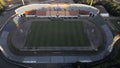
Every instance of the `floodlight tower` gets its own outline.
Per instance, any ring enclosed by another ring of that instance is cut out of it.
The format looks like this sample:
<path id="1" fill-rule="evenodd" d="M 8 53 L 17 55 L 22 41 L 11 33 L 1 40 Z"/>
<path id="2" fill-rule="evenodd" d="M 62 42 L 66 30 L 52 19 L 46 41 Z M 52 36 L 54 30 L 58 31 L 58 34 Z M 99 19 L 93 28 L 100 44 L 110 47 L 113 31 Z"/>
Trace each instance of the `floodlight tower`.
<path id="1" fill-rule="evenodd" d="M 50 6 L 49 10 L 49 14 L 51 17 L 51 11 L 52 11 Z"/>
<path id="2" fill-rule="evenodd" d="M 91 0 L 90 6 L 92 6 L 93 0 Z"/>
<path id="3" fill-rule="evenodd" d="M 57 3 L 57 12 L 56 16 L 58 17 L 59 16 L 58 12 L 59 14 L 58 9 L 58 0 Z"/>
<path id="4" fill-rule="evenodd" d="M 66 8 L 64 8 L 64 13 L 66 17 Z"/>
<path id="5" fill-rule="evenodd" d="M 57 15 L 58 13 L 58 0 L 57 2 Z"/>
<path id="6" fill-rule="evenodd" d="M 22 0 L 22 4 L 25 5 L 25 4 L 24 0 Z"/>

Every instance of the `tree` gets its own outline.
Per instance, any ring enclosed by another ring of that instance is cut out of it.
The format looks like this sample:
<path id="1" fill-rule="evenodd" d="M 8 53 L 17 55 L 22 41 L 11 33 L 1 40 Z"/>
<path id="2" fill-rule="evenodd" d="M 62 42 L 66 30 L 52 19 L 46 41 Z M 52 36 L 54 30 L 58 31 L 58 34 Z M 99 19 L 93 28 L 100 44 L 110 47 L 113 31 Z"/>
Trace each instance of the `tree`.
<path id="1" fill-rule="evenodd" d="M 0 0 L 1 5 L 5 6 L 6 4 L 4 0 Z"/>
<path id="2" fill-rule="evenodd" d="M 109 0 L 109 2 L 104 5 L 104 6 L 109 13 L 114 16 L 120 16 L 120 5 L 113 2 L 110 2 Z"/>
<path id="3" fill-rule="evenodd" d="M 96 4 L 96 0 L 86 0 L 87 4 L 92 5 L 92 4 Z"/>
<path id="4" fill-rule="evenodd" d="M 2 13 L 6 4 L 4 0 L 0 0 L 0 15 Z"/>

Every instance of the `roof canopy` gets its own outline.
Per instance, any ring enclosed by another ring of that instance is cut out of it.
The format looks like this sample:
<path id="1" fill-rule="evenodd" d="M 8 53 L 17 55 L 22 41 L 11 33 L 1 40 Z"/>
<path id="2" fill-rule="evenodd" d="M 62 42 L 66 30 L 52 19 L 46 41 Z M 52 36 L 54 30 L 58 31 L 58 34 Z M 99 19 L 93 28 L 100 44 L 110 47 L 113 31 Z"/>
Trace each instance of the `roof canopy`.
<path id="1" fill-rule="evenodd" d="M 26 5 L 19 8 L 15 10 L 16 14 L 20 14 L 20 15 L 25 13 L 25 11 L 34 10 L 40 10 L 44 8 L 46 9 L 51 8 L 58 6 L 64 9 L 72 10 L 70 9 L 75 10 L 80 10 L 78 9 L 83 10 L 89 11 L 94 14 L 98 14 L 99 12 L 100 11 L 96 8 L 88 5 L 82 4 L 28 4 L 30 5 Z"/>

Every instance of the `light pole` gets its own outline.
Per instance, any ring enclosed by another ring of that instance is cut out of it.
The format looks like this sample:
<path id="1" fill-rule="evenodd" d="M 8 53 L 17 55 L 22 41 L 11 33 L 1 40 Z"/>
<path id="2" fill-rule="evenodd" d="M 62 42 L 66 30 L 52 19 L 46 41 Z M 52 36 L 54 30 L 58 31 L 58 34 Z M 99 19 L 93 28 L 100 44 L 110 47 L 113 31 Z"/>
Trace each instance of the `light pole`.
<path id="1" fill-rule="evenodd" d="M 93 0 L 91 0 L 90 6 L 92 6 Z"/>
<path id="2" fill-rule="evenodd" d="M 64 13 L 66 17 L 66 10 L 64 7 L 64 11 L 65 13 Z"/>
<path id="3" fill-rule="evenodd" d="M 51 8 L 49 8 L 49 14 L 51 17 Z"/>
<path id="4" fill-rule="evenodd" d="M 57 3 L 57 15 L 58 13 L 58 1 Z"/>
<path id="5" fill-rule="evenodd" d="M 25 5 L 25 4 L 24 0 L 22 0 L 22 4 Z"/>
<path id="6" fill-rule="evenodd" d="M 58 0 L 57 3 L 57 9 L 56 7 L 57 11 L 57 15 L 56 13 L 57 19 L 59 17 L 59 13 L 58 10 L 59 12 L 58 5 Z"/>

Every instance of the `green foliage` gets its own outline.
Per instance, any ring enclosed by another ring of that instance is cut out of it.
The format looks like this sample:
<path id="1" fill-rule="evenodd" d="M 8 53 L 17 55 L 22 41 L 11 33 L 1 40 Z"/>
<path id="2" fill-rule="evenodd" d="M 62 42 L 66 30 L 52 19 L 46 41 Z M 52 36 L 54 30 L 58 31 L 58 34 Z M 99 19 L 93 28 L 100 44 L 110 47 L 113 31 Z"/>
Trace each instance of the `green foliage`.
<path id="1" fill-rule="evenodd" d="M 5 6 L 6 4 L 4 0 L 0 0 L 1 5 Z"/>
<path id="2" fill-rule="evenodd" d="M 0 15 L 3 11 L 3 6 L 0 6 Z"/>
<path id="3" fill-rule="evenodd" d="M 86 0 L 87 4 L 89 4 L 89 6 L 92 0 Z M 96 0 L 93 0 L 93 3 L 91 4 L 95 4 L 96 2 Z"/>
<path id="4" fill-rule="evenodd" d="M 4 7 L 6 4 L 4 0 L 0 0 L 0 14 L 3 12 L 4 8 Z"/>
<path id="5" fill-rule="evenodd" d="M 109 13 L 114 16 L 120 16 L 120 5 L 113 2 L 107 2 L 104 6 Z"/>
<path id="6" fill-rule="evenodd" d="M 85 3 L 89 5 L 90 5 L 90 4 L 92 0 L 74 0 L 75 3 L 81 2 L 80 1 Z M 93 5 L 96 4 L 96 0 L 93 0 Z"/>
<path id="7" fill-rule="evenodd" d="M 0 5 L 0 9 L 3 9 L 3 6 Z"/>

